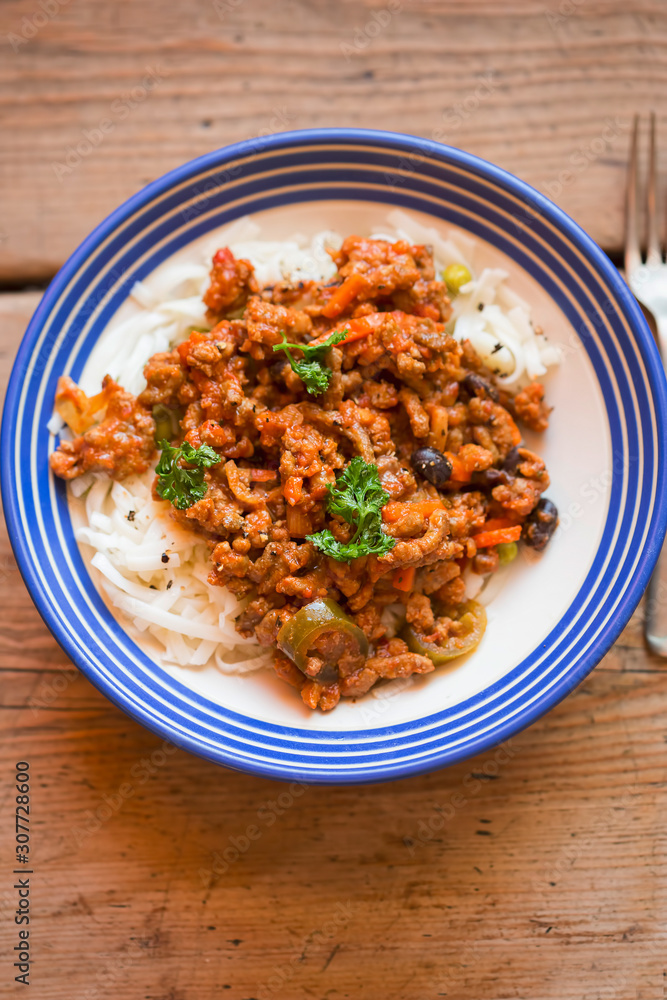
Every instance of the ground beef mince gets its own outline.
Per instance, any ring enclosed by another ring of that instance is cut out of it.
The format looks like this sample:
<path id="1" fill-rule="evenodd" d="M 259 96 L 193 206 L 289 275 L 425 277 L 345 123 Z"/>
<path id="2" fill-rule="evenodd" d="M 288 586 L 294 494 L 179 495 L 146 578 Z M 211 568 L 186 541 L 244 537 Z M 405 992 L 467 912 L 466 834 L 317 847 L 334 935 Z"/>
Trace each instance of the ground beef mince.
<path id="1" fill-rule="evenodd" d="M 344 697 L 360 697 L 381 679 L 428 673 L 466 644 L 473 623 L 477 642 L 485 624 L 466 598 L 467 569 L 484 576 L 497 570 L 520 539 L 537 549 L 545 546 L 558 518 L 553 504 L 542 499 L 550 481 L 543 460 L 524 445 L 519 424 L 544 432 L 549 416 L 542 386 L 534 382 L 512 395 L 482 363 L 469 343 L 460 344 L 446 332 L 451 308 L 445 284 L 437 278 L 429 247 L 350 236 L 332 256 L 339 270 L 334 281 L 259 286 L 250 261 L 236 259 L 228 247 L 217 251 L 204 299 L 212 329 L 195 331 L 174 350 L 154 356 L 145 367 L 146 387 L 136 399 L 108 378 L 99 397 L 89 400 L 68 378 L 60 379 L 60 411 L 79 436 L 61 444 L 50 460 L 55 473 L 67 480 L 94 469 L 117 479 L 147 470 L 156 459 L 154 413 L 174 421 L 170 447 L 183 449 L 180 468 L 200 470 L 200 495 L 173 508 L 173 517 L 208 541 L 211 554 L 210 582 L 248 600 L 236 624 L 240 633 L 274 649 L 276 674 L 299 690 L 306 706 L 329 711 Z M 330 505 L 337 480 L 350 468 L 365 470 L 375 484 L 374 528 Z"/>

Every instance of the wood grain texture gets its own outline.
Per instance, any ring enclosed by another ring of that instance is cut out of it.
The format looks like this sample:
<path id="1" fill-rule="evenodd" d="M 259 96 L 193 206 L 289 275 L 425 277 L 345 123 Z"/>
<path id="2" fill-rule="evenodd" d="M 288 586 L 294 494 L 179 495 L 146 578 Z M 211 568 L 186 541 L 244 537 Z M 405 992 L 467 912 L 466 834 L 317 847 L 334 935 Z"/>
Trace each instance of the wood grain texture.
<path id="1" fill-rule="evenodd" d="M 622 206 L 629 123 L 633 112 L 664 108 L 667 95 L 667 7 L 658 0 L 571 0 L 458 3 L 427 0 L 290 0 L 276 5 L 263 0 L 192 0 L 165 5 L 157 0 L 119 0 L 107 5 L 88 0 L 42 0 L 56 15 L 48 18 L 38 0 L 4 0 L 0 8 L 0 41 L 5 42 L 0 69 L 0 125 L 7 140 L 0 145 L 0 283 L 48 279 L 96 223 L 142 186 L 186 160 L 233 141 L 284 129 L 329 126 L 381 127 L 436 138 L 472 151 L 518 174 L 552 196 L 608 250 L 621 249 Z M 661 116 L 662 161 L 667 164 L 667 113 Z"/>
<path id="2" fill-rule="evenodd" d="M 665 667 L 642 647 L 641 610 L 599 668 L 569 699 L 506 748 L 435 775 L 366 789 L 291 788 L 221 770 L 168 747 L 123 716 L 74 670 L 42 624 L 24 590 L 4 536 L 0 542 L 2 795 L 15 759 L 30 758 L 34 777 L 35 894 L 33 995 L 50 1000 L 128 996 L 167 1000 L 268 997 L 499 998 L 662 998 L 665 943 Z M 663 4 L 580 3 L 564 16 L 557 5 L 408 3 L 376 34 L 386 3 L 174 2 L 69 3 L 14 52 L 10 41 L 0 68 L 0 108 L 5 142 L 0 149 L 0 282 L 22 282 L 49 277 L 98 220 L 141 186 L 184 160 L 231 141 L 269 130 L 327 125 L 379 126 L 443 138 L 505 166 L 552 195 L 607 249 L 619 249 L 628 121 L 634 110 L 661 105 L 667 90 L 667 15 Z M 35 297 L 1 297 L 0 371 L 3 377 Z M 30 33 L 38 4 L 4 0 L 0 35 Z M 108 118 L 113 126 L 91 152 L 67 154 L 100 126 Z M 8 899 L 2 895 L 2 933 L 13 946 Z"/>
<path id="3" fill-rule="evenodd" d="M 665 953 L 664 676 L 597 672 L 564 704 L 504 748 L 434 775 L 358 790 L 291 787 L 222 770 L 167 746 L 133 723 L 89 689 L 89 705 L 2 711 L 2 762 L 6 782 L 17 756 L 30 760 L 33 777 L 34 944 L 33 995 L 48 1000 L 131 997 L 178 1000 L 356 997 L 413 1000 L 436 996 L 494 999 L 567 1000 L 661 996 Z M 87 682 L 75 680 L 66 690 L 73 700 Z M 2 934 L 12 944 L 5 913 Z"/>

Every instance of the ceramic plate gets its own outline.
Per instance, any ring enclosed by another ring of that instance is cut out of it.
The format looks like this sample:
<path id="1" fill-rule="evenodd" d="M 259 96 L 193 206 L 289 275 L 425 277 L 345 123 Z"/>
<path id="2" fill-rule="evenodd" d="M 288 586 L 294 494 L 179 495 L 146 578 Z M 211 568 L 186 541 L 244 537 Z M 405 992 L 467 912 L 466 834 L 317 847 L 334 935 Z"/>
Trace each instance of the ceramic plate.
<path id="1" fill-rule="evenodd" d="M 465 153 L 424 140 L 378 132 L 331 130 L 284 134 L 218 151 L 168 174 L 122 206 L 87 239 L 51 284 L 23 340 L 11 379 L 3 420 L 2 480 L 7 519 L 17 559 L 34 601 L 60 644 L 89 678 L 129 714 L 176 744 L 228 766 L 285 779 L 318 782 L 376 781 L 428 770 L 470 756 L 518 732 L 571 690 L 611 646 L 641 596 L 660 547 L 666 520 L 664 442 L 667 408 L 664 378 L 652 337 L 629 291 L 598 247 L 561 211 L 521 181 Z M 534 319 L 563 350 L 563 364 L 547 378 L 548 400 L 555 407 L 549 432 L 526 439 L 545 459 L 553 482 L 548 494 L 562 513 L 559 529 L 542 557 L 528 552 L 494 579 L 485 597 L 490 624 L 479 650 L 448 670 L 389 684 L 324 716 L 305 709 L 295 692 L 266 671 L 238 677 L 166 665 L 130 626 L 117 621 L 96 588 L 87 550 L 76 545 L 65 486 L 50 475 L 47 459 L 54 443 L 47 430 L 58 375 L 67 373 L 93 391 L 101 377 L 95 349 L 134 307 L 128 295 L 135 281 L 159 282 L 160 270 L 176 259 L 201 259 L 203 249 L 225 241 L 225 228 L 242 215 L 251 215 L 270 240 L 332 228 L 344 234 L 386 229 L 386 215 L 397 205 L 446 236 L 462 231 L 476 240 L 474 267 L 499 266 L 510 272 L 510 286 L 531 304 Z"/>

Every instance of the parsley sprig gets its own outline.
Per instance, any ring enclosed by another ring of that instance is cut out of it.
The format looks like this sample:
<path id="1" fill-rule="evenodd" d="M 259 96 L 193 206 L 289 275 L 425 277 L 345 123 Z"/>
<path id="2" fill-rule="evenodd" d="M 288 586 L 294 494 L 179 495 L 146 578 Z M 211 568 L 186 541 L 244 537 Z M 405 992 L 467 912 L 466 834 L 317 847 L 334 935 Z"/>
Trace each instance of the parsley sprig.
<path id="1" fill-rule="evenodd" d="M 204 497 L 207 491 L 207 485 L 204 479 L 204 469 L 220 463 L 221 458 L 213 448 L 205 443 L 196 449 L 187 441 L 179 447 L 172 447 L 166 440 L 162 440 L 159 446 L 162 452 L 156 471 L 158 477 L 157 492 L 160 497 L 171 502 L 177 509 L 187 509 Z M 187 462 L 192 468 L 185 468 L 180 461 Z"/>
<path id="2" fill-rule="evenodd" d="M 382 530 L 382 508 L 390 497 L 382 487 L 376 465 L 367 463 L 359 456 L 353 459 L 334 485 L 329 485 L 328 512 L 340 517 L 349 524 L 356 525 L 355 534 L 348 543 L 342 543 L 335 539 L 329 528 L 307 537 L 318 549 L 337 561 L 348 562 L 360 556 L 385 554 L 394 547 L 396 541 Z"/>
<path id="3" fill-rule="evenodd" d="M 325 354 L 336 344 L 344 340 L 349 331 L 346 329 L 333 332 L 322 344 L 312 345 L 288 343 L 284 331 L 282 334 L 283 342 L 273 347 L 274 352 L 281 350 L 285 351 L 292 369 L 304 383 L 309 394 L 320 395 L 326 391 L 332 376 L 332 371 L 323 363 Z M 303 353 L 303 359 L 296 360 L 290 352 L 296 348 Z"/>

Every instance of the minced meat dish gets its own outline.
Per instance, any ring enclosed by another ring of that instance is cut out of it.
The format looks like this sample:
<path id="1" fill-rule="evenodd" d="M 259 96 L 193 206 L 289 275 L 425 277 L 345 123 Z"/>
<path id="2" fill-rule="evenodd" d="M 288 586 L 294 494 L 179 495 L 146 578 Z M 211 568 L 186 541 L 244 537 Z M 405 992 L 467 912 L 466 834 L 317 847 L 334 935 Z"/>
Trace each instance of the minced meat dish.
<path id="1" fill-rule="evenodd" d="M 466 342 L 460 344 L 449 334 L 450 290 L 437 276 L 429 247 L 350 236 L 332 256 L 339 271 L 331 283 L 304 281 L 259 287 L 252 264 L 224 248 L 216 253 L 205 298 L 212 330 L 195 330 L 174 350 L 153 356 L 144 369 L 146 387 L 136 398 L 107 376 L 100 394 L 89 399 L 67 376 L 60 379 L 55 406 L 78 437 L 62 442 L 51 458 L 53 472 L 65 479 L 100 470 L 116 480 L 151 469 L 160 450 L 153 495 L 172 505 L 172 516 L 207 540 L 211 552 L 210 584 L 226 587 L 245 602 L 236 624 L 239 633 L 273 649 L 276 674 L 297 689 L 308 708 L 330 710 L 344 697 L 360 697 L 381 679 L 423 674 L 477 647 L 487 622 L 483 606 L 466 598 L 467 569 L 484 577 L 515 556 L 518 542 L 543 550 L 557 523 L 556 507 L 543 496 L 550 480 L 542 458 L 523 446 L 520 425 L 543 432 L 550 415 L 539 382 L 511 395 Z"/>

